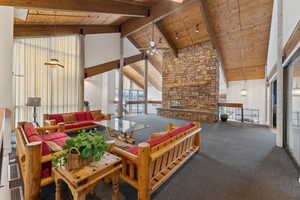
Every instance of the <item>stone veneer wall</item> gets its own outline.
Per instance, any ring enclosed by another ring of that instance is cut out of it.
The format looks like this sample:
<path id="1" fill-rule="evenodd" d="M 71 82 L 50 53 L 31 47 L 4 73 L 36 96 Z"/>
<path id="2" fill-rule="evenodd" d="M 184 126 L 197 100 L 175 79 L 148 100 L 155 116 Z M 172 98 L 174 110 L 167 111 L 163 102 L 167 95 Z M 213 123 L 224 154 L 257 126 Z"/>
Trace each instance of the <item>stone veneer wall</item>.
<path id="1" fill-rule="evenodd" d="M 218 107 L 219 79 L 216 51 L 213 48 L 211 42 L 207 42 L 198 44 L 179 50 L 178 58 L 175 58 L 172 54 L 168 52 L 164 54 L 163 65 L 163 90 L 162 94 L 163 98 L 163 108 L 170 108 L 170 100 L 177 99 L 182 99 L 182 104 L 185 109 L 197 110 L 202 111 L 207 111 L 213 113 L 218 113 Z M 185 113 L 177 111 L 166 111 L 160 110 L 157 114 L 168 117 L 193 120 L 197 120 L 201 119 L 207 121 L 215 121 L 218 117 L 215 115 L 205 114 Z M 202 81 L 206 81 L 209 83 L 205 85 L 190 86 L 168 87 L 165 87 L 170 84 L 185 83 L 200 82 Z"/>

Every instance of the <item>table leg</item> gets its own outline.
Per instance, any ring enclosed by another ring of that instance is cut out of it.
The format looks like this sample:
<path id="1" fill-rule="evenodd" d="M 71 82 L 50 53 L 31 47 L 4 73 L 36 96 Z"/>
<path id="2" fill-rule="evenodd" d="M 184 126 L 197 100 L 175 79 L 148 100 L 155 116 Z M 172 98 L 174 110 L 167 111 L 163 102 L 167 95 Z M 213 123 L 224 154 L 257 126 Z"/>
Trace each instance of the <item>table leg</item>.
<path id="1" fill-rule="evenodd" d="M 62 186 L 63 183 L 62 180 L 58 179 L 56 181 L 56 187 L 55 200 L 62 200 L 61 196 Z"/>
<path id="2" fill-rule="evenodd" d="M 112 178 L 112 200 L 119 200 L 119 173 L 121 172 L 117 171 L 116 174 L 115 172 Z"/>

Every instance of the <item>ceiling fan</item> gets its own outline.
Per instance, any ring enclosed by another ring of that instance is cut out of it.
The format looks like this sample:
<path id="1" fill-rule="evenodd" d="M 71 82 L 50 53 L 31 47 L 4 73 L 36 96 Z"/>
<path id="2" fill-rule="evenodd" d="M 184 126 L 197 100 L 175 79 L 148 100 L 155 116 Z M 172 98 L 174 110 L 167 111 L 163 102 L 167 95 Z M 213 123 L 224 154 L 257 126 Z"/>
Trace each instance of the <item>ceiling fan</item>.
<path id="1" fill-rule="evenodd" d="M 162 48 L 158 47 L 156 41 L 155 43 L 154 34 L 154 25 L 156 24 L 152 23 L 152 33 L 151 40 L 149 42 L 149 46 L 146 48 L 139 48 L 140 51 L 144 51 L 149 55 L 154 56 L 159 54 L 160 53 L 159 50 L 168 50 L 168 48 Z M 160 37 L 158 44 L 162 43 L 161 42 L 161 39 Z"/>

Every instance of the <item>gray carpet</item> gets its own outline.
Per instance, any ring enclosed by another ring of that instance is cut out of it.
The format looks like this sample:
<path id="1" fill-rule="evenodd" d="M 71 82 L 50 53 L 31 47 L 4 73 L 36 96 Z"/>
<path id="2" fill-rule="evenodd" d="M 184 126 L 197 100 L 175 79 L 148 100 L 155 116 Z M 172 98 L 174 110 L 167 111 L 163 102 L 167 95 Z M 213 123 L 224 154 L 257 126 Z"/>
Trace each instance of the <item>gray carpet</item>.
<path id="1" fill-rule="evenodd" d="M 270 129 L 263 127 L 247 125 L 243 125 L 238 123 L 219 123 L 210 124 L 202 123 L 202 146 L 201 153 L 194 156 L 156 192 L 152 195 L 152 199 L 157 200 L 218 200 L 300 200 L 300 185 L 297 181 L 297 171 L 288 156 L 283 149 L 275 147 L 275 135 Z M 178 125 L 183 125 L 188 121 L 171 119 L 148 115 L 150 116 L 126 117 L 130 120 L 150 125 L 150 127 L 139 131 L 135 135 L 138 142 L 145 141 L 148 137 L 149 133 L 159 131 L 165 130 L 168 122 L 172 122 Z M 122 199 L 126 199 L 130 200 L 137 199 L 137 194 L 134 188 L 125 183 L 121 183 L 121 187 Z M 102 195 L 100 199 L 109 199 L 110 191 L 109 187 L 106 187 L 107 195 Z M 43 194 L 49 198 L 49 190 Z M 105 186 L 98 185 L 103 190 Z"/>

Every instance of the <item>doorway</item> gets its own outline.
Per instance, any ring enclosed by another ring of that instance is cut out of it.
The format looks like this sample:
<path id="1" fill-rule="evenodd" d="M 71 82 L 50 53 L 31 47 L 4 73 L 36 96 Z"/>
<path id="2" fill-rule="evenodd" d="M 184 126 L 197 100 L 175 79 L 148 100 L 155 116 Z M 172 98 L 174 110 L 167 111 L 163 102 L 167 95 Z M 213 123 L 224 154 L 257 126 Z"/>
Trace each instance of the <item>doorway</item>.
<path id="1" fill-rule="evenodd" d="M 274 80 L 272 83 L 272 127 L 275 128 L 276 128 L 277 118 L 277 80 Z"/>

